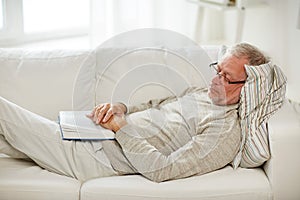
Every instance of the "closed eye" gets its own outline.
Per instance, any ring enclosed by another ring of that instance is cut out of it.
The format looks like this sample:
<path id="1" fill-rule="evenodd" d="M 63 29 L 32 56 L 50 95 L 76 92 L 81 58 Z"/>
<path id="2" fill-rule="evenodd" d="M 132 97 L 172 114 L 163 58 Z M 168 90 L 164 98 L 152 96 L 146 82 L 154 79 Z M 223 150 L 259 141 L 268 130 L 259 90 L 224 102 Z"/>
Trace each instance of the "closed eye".
<path id="1" fill-rule="evenodd" d="M 231 73 L 225 71 L 221 72 L 223 71 L 221 70 L 219 64 L 217 67 L 217 73 L 221 74 L 220 73 L 222 72 L 222 76 L 229 80 L 231 79 L 229 78 L 233 78 L 232 77 Z"/>

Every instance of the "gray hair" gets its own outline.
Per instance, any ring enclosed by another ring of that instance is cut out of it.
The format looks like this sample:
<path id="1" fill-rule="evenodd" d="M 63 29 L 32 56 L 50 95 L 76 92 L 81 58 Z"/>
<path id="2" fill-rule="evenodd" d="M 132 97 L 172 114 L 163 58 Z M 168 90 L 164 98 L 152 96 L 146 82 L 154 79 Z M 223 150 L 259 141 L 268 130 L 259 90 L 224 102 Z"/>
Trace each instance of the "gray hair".
<path id="1" fill-rule="evenodd" d="M 226 55 L 233 55 L 239 58 L 243 57 L 247 58 L 249 62 L 248 64 L 251 65 L 255 66 L 263 64 L 270 62 L 270 59 L 256 47 L 247 43 L 240 43 L 233 46 L 227 50 Z"/>

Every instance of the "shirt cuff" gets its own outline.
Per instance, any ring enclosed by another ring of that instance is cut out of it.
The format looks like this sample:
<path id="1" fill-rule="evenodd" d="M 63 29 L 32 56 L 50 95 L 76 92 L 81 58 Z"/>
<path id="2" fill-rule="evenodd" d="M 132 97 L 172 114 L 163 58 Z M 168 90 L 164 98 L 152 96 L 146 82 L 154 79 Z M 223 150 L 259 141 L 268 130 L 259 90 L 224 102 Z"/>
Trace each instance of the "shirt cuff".
<path id="1" fill-rule="evenodd" d="M 139 127 L 133 126 L 135 125 L 127 124 L 121 128 L 115 133 L 115 137 L 117 141 L 121 144 L 121 146 L 126 144 L 128 142 L 132 143 L 132 138 L 141 138 L 138 132 Z"/>

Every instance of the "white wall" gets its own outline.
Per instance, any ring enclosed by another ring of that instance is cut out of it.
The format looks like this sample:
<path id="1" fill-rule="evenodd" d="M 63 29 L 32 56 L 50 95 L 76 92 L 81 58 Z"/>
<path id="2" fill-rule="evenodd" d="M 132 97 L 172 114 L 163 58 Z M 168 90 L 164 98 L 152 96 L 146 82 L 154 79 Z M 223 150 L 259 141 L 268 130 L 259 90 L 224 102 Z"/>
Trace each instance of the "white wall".
<path id="1" fill-rule="evenodd" d="M 246 9 L 245 24 L 242 39 L 242 41 L 253 43 L 265 51 L 271 57 L 275 64 L 280 65 L 287 76 L 288 80 L 288 87 L 287 96 L 291 99 L 300 102 L 300 65 L 299 61 L 300 57 L 300 28 L 298 25 L 299 21 L 298 21 L 300 9 L 300 0 L 268 0 L 266 6 L 258 6 Z"/>

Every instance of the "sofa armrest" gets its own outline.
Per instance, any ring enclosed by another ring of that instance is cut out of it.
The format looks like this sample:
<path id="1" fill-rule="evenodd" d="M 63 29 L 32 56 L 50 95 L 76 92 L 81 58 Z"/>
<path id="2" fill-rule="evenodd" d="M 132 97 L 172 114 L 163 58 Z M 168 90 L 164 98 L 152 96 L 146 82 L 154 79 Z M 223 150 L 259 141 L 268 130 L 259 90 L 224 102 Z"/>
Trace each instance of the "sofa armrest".
<path id="1" fill-rule="evenodd" d="M 269 136 L 271 156 L 270 160 L 266 162 L 264 166 L 264 170 L 270 181 L 271 186 L 273 191 L 274 199 L 300 199 L 300 192 L 299 188 L 300 184 L 300 155 L 299 157 L 300 149 L 300 120 L 299 105 L 298 105 L 287 100 L 283 103 L 283 107 L 269 120 Z"/>

